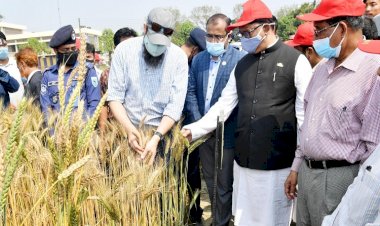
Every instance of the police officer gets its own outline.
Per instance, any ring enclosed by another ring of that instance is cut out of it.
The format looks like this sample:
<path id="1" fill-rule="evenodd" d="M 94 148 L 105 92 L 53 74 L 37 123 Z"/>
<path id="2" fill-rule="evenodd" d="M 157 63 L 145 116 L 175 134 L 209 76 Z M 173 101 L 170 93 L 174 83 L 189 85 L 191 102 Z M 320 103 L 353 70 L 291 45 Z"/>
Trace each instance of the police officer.
<path id="1" fill-rule="evenodd" d="M 41 85 L 41 91 L 40 98 L 42 111 L 46 114 L 49 108 L 55 111 L 59 111 L 60 107 L 59 103 L 58 76 L 58 71 L 62 63 L 65 64 L 64 79 L 65 89 L 67 88 L 67 93 L 65 97 L 65 105 L 68 104 L 69 99 L 77 84 L 77 80 L 78 74 L 74 75 L 73 80 L 70 87 L 66 87 L 69 78 L 71 73 L 78 65 L 77 59 L 78 55 L 78 51 L 75 44 L 76 38 L 74 29 L 70 24 L 57 30 L 50 41 L 49 46 L 54 49 L 57 56 L 57 63 L 46 70 L 43 74 Z M 90 115 L 93 114 L 100 100 L 100 87 L 95 69 L 94 68 L 93 64 L 86 64 L 87 69 L 87 73 L 80 95 L 80 100 L 84 100 L 86 112 Z M 74 109 L 78 107 L 79 97 L 74 104 Z"/>
<path id="2" fill-rule="evenodd" d="M 184 45 L 181 46 L 181 48 L 186 54 L 188 58 L 189 68 L 191 65 L 191 63 L 194 56 L 200 52 L 206 49 L 206 41 L 205 36 L 206 38 L 206 32 L 200 28 L 196 27 L 190 33 Z"/>

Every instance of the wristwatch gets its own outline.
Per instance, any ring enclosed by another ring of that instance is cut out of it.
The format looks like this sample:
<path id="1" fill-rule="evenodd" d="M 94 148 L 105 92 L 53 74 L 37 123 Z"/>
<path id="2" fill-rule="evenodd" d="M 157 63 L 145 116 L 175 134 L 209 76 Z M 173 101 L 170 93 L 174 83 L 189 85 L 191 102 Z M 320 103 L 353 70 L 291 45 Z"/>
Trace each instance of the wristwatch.
<path id="1" fill-rule="evenodd" d="M 163 140 L 164 137 L 163 134 L 157 131 L 156 132 L 155 130 L 154 135 L 158 136 L 160 140 Z"/>

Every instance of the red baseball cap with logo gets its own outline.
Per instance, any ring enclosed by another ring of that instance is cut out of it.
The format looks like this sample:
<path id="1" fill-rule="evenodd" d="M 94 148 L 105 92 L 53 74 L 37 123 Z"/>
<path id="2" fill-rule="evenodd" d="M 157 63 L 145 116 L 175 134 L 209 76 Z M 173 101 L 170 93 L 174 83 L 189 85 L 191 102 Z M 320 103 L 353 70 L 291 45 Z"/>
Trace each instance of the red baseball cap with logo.
<path id="1" fill-rule="evenodd" d="M 227 30 L 231 30 L 235 28 L 244 26 L 252 22 L 257 19 L 269 19 L 273 17 L 272 13 L 266 5 L 260 0 L 249 0 L 243 4 L 243 11 L 241 17 L 233 24 L 227 27 Z"/>
<path id="2" fill-rule="evenodd" d="M 288 45 L 293 47 L 298 46 L 311 46 L 313 45 L 314 35 L 314 26 L 312 22 L 307 22 L 303 24 L 302 24 L 299 26 L 293 39 L 286 42 L 284 42 Z"/>
<path id="3" fill-rule="evenodd" d="M 322 0 L 320 4 L 310 13 L 302 15 L 297 16 L 298 19 L 305 21 L 322 21 L 330 19 L 335 17 L 346 16 L 362 16 L 365 11 L 365 3 L 363 3 L 363 0 Z"/>
<path id="4" fill-rule="evenodd" d="M 380 40 L 367 40 L 360 43 L 359 42 L 358 48 L 363 51 L 368 53 L 379 54 L 380 54 Z"/>

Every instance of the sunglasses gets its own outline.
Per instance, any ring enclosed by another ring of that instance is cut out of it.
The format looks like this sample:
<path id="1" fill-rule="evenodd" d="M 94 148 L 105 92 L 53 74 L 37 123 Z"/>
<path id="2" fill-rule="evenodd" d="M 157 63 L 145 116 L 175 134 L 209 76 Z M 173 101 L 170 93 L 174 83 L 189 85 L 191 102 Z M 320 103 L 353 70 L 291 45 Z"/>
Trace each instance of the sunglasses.
<path id="1" fill-rule="evenodd" d="M 166 36 L 171 36 L 174 32 L 174 30 L 173 29 L 164 27 L 159 24 L 158 24 L 154 22 L 149 22 L 148 25 L 148 27 L 152 30 L 157 33 L 162 33 Z"/>

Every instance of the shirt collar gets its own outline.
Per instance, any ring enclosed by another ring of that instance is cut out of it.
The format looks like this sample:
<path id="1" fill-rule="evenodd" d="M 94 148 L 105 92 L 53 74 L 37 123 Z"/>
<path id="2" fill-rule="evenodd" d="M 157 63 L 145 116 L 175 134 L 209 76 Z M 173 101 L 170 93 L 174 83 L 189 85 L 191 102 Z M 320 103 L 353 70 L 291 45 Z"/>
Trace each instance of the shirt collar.
<path id="1" fill-rule="evenodd" d="M 51 71 L 54 72 L 58 71 L 59 67 L 59 66 L 60 65 L 56 64 L 52 66 Z M 75 65 L 71 67 L 68 71 L 70 71 L 75 68 L 76 68 L 79 63 L 78 61 L 74 64 Z"/>
<path id="2" fill-rule="evenodd" d="M 213 56 L 210 54 L 209 53 L 210 57 L 210 61 L 213 62 L 220 62 L 225 53 L 224 51 L 224 53 L 219 56 L 218 56 L 217 60 L 213 59 Z"/>
<path id="3" fill-rule="evenodd" d="M 40 70 L 37 69 L 35 70 L 33 70 L 29 75 L 27 81 L 27 85 L 29 83 L 34 74 L 38 71 Z"/>
<path id="4" fill-rule="evenodd" d="M 364 53 L 362 52 L 357 48 L 339 65 L 336 68 L 344 67 L 345 68 L 354 72 L 355 72 L 358 70 L 360 62 L 360 60 Z M 334 57 L 333 59 L 329 59 L 327 63 L 327 66 L 329 74 L 335 69 L 335 63 L 336 59 Z"/>

